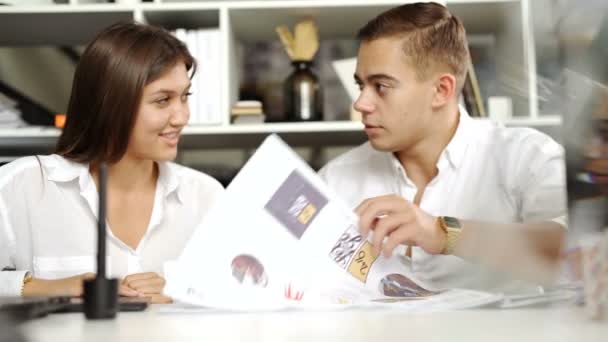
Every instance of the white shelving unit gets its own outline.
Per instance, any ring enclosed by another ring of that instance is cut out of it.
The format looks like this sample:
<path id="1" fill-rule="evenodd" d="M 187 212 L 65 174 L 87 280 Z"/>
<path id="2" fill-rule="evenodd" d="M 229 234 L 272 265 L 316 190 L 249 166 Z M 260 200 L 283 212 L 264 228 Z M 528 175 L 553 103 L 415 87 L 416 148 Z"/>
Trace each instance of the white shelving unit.
<path id="1" fill-rule="evenodd" d="M 344 146 L 363 143 L 366 139 L 361 122 L 335 121 L 333 122 L 279 123 L 271 123 L 246 125 L 192 126 L 186 127 L 182 133 L 180 144 L 182 148 L 192 149 L 203 148 L 211 149 L 224 148 L 252 148 L 258 146 L 267 135 L 274 133 L 278 134 L 293 146 L 323 147 L 328 146 Z M 40 153 L 47 152 L 55 143 L 60 133 L 59 129 L 53 128 L 29 127 L 20 129 L 0 129 L 0 149 L 4 155 L 24 155 L 29 154 L 33 151 Z"/>
<path id="2" fill-rule="evenodd" d="M 254 147 L 266 134 L 275 132 L 287 139 L 290 144 L 318 146 L 335 145 L 353 145 L 366 140 L 360 123 L 353 122 L 282 123 L 255 125 L 230 125 L 229 120 L 229 109 L 237 98 L 240 79 L 240 59 L 237 52 L 241 43 L 262 40 L 278 40 L 274 27 L 280 24 L 292 25 L 302 17 L 313 16 L 318 24 L 321 39 L 352 39 L 359 28 L 370 19 L 384 10 L 404 3 L 404 1 L 370 0 L 342 0 L 198 1 L 158 0 L 133 4 L 96 3 L 92 0 L 70 0 L 69 4 L 41 6 L 0 6 L 0 46 L 75 45 L 84 45 L 101 29 L 117 21 L 134 20 L 173 29 L 219 28 L 222 36 L 222 49 L 221 53 L 223 82 L 221 103 L 223 122 L 218 126 L 194 126 L 186 128 L 182 146 L 188 148 Z M 447 0 L 447 7 L 462 19 L 469 34 L 491 34 L 496 36 L 497 54 L 508 59 L 520 69 L 520 76 L 514 78 L 519 94 L 505 94 L 514 97 L 514 110 L 516 117 L 506 125 L 555 126 L 561 122 L 559 117 L 540 117 L 537 110 L 534 41 L 530 23 L 529 0 Z M 26 128 L 28 129 L 0 130 L 0 150 L 18 150 L 52 146 L 58 134 L 56 129 Z M 512 74 L 510 69 L 497 69 L 498 74 Z"/>

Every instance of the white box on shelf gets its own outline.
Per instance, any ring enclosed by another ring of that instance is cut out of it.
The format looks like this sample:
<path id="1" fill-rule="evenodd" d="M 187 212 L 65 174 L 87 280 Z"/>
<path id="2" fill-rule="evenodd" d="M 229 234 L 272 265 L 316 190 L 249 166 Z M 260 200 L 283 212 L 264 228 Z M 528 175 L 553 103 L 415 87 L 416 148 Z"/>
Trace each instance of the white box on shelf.
<path id="1" fill-rule="evenodd" d="M 502 96 L 489 96 L 488 99 L 488 106 L 489 118 L 495 121 L 501 122 L 505 122 L 512 118 L 513 112 L 513 108 L 512 101 L 510 97 Z"/>
<path id="2" fill-rule="evenodd" d="M 353 76 L 356 70 L 357 57 L 352 57 L 354 58 L 350 58 L 339 60 L 335 60 L 332 64 L 337 74 L 340 81 L 346 90 L 351 101 L 354 104 L 360 93 L 360 90 L 354 80 Z M 350 117 L 351 121 L 361 121 L 361 113 L 355 110 L 351 104 L 350 113 Z"/>
<path id="3" fill-rule="evenodd" d="M 360 91 L 354 81 L 353 76 L 356 70 L 357 57 L 333 61 L 333 66 L 340 80 L 347 92 L 353 103 L 359 95 Z"/>

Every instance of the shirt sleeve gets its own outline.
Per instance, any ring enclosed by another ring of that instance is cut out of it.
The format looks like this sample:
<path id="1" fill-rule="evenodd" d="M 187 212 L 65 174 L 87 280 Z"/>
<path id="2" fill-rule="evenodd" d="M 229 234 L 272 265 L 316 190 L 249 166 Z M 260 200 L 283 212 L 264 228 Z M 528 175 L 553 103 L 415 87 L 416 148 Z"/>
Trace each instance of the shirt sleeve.
<path id="1" fill-rule="evenodd" d="M 16 250 L 16 240 L 5 203 L 4 198 L 0 194 L 0 271 L 0 296 L 20 296 L 25 275 L 28 272 L 24 270 L 6 270 L 15 268 L 14 262 Z"/>
<path id="2" fill-rule="evenodd" d="M 20 296 L 22 291 L 23 281 L 27 272 L 28 271 L 19 270 L 21 271 L 4 271 L 0 272 L 0 297 L 5 296 Z"/>
<path id="3" fill-rule="evenodd" d="M 539 133 L 530 141 L 526 141 L 521 150 L 517 183 L 517 187 L 520 194 L 520 214 L 522 222 L 547 221 L 551 220 L 565 226 L 567 210 L 564 151 L 562 147 L 550 138 Z"/>

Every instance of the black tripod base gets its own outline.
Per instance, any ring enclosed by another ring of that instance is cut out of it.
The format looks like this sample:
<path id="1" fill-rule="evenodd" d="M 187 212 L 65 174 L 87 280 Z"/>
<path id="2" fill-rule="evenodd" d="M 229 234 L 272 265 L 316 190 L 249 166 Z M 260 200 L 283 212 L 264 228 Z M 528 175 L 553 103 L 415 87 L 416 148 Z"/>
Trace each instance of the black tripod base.
<path id="1" fill-rule="evenodd" d="M 118 286 L 119 284 L 117 279 L 95 278 L 90 280 L 85 280 L 84 285 L 84 312 L 87 319 L 108 319 L 115 318 L 118 308 Z"/>

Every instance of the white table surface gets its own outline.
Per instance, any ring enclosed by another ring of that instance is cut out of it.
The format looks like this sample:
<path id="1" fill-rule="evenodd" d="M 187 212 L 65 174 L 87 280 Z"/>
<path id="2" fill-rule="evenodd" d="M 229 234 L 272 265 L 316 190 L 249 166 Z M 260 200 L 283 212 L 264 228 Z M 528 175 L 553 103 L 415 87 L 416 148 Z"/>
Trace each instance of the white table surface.
<path id="1" fill-rule="evenodd" d="M 120 313 L 117 319 L 105 321 L 87 321 L 82 314 L 56 314 L 22 324 L 21 329 L 30 341 L 101 341 L 105 342 L 126 341 L 311 341 L 412 341 L 514 341 L 518 342 L 533 341 L 601 341 L 608 342 L 608 321 L 600 322 L 589 320 L 581 307 L 539 308 L 500 310 L 496 309 L 482 309 L 418 314 L 386 310 L 360 310 L 327 312 L 297 311 L 266 313 L 220 313 L 216 312 L 178 313 L 166 313 L 159 311 L 158 306 L 153 306 L 144 312 L 134 313 Z"/>

